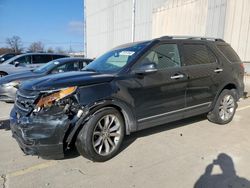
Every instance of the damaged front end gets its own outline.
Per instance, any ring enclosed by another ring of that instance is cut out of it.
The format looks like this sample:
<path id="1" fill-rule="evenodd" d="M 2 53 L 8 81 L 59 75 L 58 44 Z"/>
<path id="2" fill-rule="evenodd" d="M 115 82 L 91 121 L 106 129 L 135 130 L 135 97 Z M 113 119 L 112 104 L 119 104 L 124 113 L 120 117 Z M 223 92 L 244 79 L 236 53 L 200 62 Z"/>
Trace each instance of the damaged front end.
<path id="1" fill-rule="evenodd" d="M 17 141 L 24 153 L 30 155 L 37 155 L 46 158 L 60 159 L 64 157 L 64 153 L 71 141 L 73 137 L 72 135 L 77 131 L 76 128 L 82 123 L 88 112 L 83 107 L 79 106 L 76 93 L 77 87 L 70 87 L 68 88 L 46 92 L 48 91 L 41 92 L 20 90 L 18 91 L 14 107 L 11 112 L 10 117 L 10 124 L 13 136 Z"/>

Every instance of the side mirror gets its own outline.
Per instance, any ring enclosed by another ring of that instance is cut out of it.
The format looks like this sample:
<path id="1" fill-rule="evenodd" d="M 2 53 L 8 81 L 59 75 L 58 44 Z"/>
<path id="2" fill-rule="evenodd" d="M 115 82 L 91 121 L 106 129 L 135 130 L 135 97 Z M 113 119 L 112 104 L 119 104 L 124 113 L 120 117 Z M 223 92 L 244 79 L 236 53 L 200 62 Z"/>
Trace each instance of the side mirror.
<path id="1" fill-rule="evenodd" d="M 0 61 L 0 62 L 4 62 L 5 60 L 5 58 L 1 58 Z"/>
<path id="2" fill-rule="evenodd" d="M 156 63 L 150 62 L 152 63 L 145 63 L 143 64 L 139 67 L 134 70 L 134 73 L 137 74 L 148 74 L 157 72 L 157 67 Z"/>
<path id="3" fill-rule="evenodd" d="M 17 67 L 21 64 L 17 61 L 15 61 L 14 64 L 15 67 Z"/>

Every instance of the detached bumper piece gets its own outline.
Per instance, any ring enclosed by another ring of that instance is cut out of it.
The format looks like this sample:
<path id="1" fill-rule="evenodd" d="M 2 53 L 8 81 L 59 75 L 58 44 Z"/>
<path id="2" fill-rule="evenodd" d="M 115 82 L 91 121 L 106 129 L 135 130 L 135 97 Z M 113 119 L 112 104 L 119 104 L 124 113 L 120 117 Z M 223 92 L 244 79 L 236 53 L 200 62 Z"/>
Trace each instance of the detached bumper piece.
<path id="1" fill-rule="evenodd" d="M 64 151 L 63 142 L 64 136 L 69 127 L 70 123 L 68 119 L 68 116 L 62 113 L 61 114 L 47 115 L 36 117 L 33 116 L 32 118 L 28 117 L 20 117 L 19 113 L 14 108 L 11 113 L 10 121 L 10 125 L 12 132 L 13 136 L 17 141 L 20 147 L 25 154 L 30 155 L 37 155 L 43 158 L 50 159 L 59 159 L 64 157 Z"/>

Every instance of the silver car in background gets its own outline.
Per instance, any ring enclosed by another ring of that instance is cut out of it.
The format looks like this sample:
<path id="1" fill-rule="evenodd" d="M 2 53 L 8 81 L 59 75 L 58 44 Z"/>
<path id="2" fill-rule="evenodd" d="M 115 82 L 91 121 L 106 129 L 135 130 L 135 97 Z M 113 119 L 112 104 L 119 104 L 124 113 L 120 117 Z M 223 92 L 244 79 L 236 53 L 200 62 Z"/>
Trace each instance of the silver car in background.
<path id="1" fill-rule="evenodd" d="M 17 89 L 20 83 L 31 79 L 37 79 L 46 75 L 60 73 L 74 71 L 80 71 L 88 64 L 92 61 L 92 59 L 80 58 L 62 58 L 60 59 L 54 60 L 47 63 L 38 68 L 31 71 L 25 71 L 14 74 L 8 75 L 0 78 L 0 101 L 9 102 L 14 102 L 16 94 Z"/>
<path id="2" fill-rule="evenodd" d="M 50 61 L 61 58 L 68 57 L 68 56 L 60 54 L 46 53 L 27 53 L 19 55 L 18 55 L 5 61 L 1 64 L 0 65 L 0 77 L 1 77 L 12 74 L 17 73 L 21 71 L 28 71 L 36 68 Z"/>

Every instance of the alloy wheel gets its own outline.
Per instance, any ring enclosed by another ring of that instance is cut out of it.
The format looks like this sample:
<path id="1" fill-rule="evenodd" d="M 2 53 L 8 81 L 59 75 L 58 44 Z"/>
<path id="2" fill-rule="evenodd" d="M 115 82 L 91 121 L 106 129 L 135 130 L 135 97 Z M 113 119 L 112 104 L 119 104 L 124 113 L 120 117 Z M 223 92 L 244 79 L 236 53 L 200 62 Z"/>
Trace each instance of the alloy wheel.
<path id="1" fill-rule="evenodd" d="M 113 114 L 108 114 L 110 115 L 106 115 L 99 120 L 94 129 L 92 139 L 92 144 L 94 149 L 97 154 L 104 156 L 109 155 L 117 146 L 121 137 L 121 123 L 118 118 Z"/>
<path id="2" fill-rule="evenodd" d="M 229 120 L 233 115 L 235 110 L 235 101 L 232 95 L 226 95 L 221 101 L 219 108 L 219 115 L 222 120 L 225 121 Z"/>

